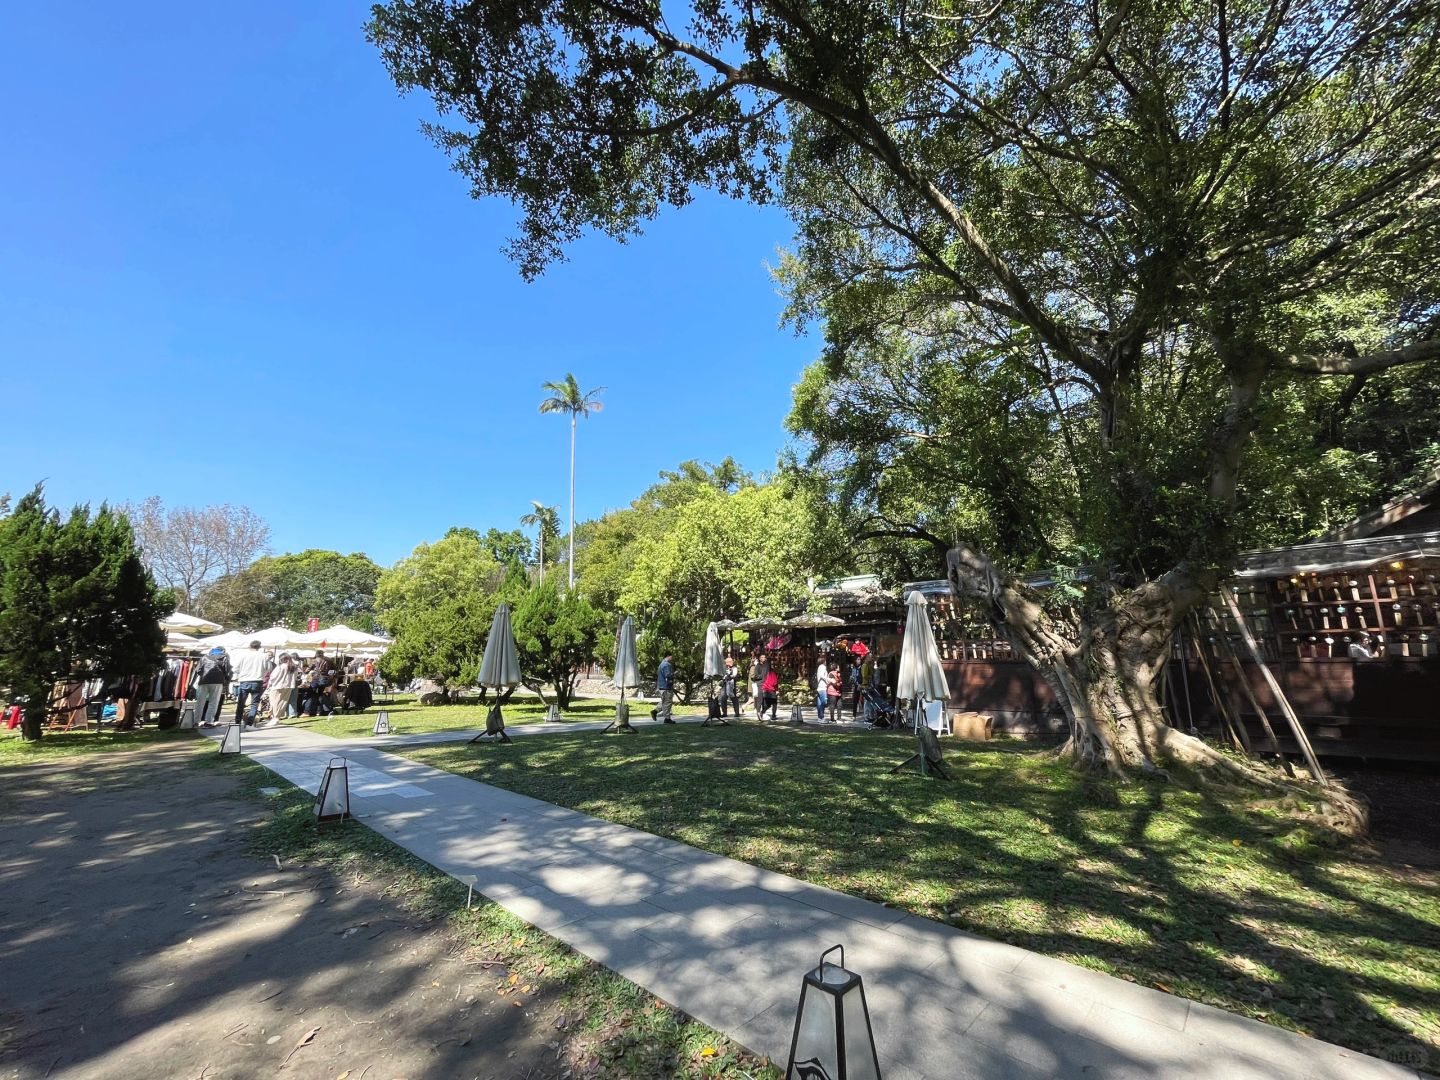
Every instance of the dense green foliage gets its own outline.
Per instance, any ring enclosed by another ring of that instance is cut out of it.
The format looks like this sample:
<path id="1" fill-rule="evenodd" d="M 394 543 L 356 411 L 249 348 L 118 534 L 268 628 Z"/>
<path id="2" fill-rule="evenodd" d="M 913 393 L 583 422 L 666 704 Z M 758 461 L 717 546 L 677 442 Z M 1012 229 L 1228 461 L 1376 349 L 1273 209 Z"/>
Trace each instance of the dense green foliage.
<path id="1" fill-rule="evenodd" d="M 391 683 L 404 684 L 415 678 L 432 680 L 443 686 L 474 684 L 491 622 L 508 575 L 476 530 L 457 527 L 433 544 L 421 543 L 412 554 L 382 574 L 376 589 L 376 610 L 381 623 L 395 640 L 380 662 L 380 671 Z"/>
<path id="2" fill-rule="evenodd" d="M 580 672 L 594 660 L 608 620 L 575 590 L 561 591 L 555 580 L 551 578 L 530 588 L 513 610 L 512 625 L 522 672 L 527 684 L 538 690 L 543 685 L 552 686 L 560 709 L 569 708 Z"/>
<path id="3" fill-rule="evenodd" d="M 232 629 L 255 630 L 278 624 L 303 632 L 309 618 L 319 619 L 322 626 L 340 622 L 365 632 L 375 629 L 375 594 L 381 574 L 380 568 L 361 552 L 344 555 L 334 551 L 310 549 L 298 553 L 261 557 L 237 574 L 224 576 L 203 592 L 198 610 L 203 615 Z"/>
<path id="4" fill-rule="evenodd" d="M 62 680 L 149 675 L 159 666 L 165 638 L 157 622 L 171 610 L 140 559 L 130 521 L 103 505 L 92 514 L 88 507 L 75 507 L 66 518 L 46 506 L 39 486 L 18 501 L 12 513 L 0 520 L 0 687 L 26 700 L 25 737 L 38 738 L 52 686 Z"/>

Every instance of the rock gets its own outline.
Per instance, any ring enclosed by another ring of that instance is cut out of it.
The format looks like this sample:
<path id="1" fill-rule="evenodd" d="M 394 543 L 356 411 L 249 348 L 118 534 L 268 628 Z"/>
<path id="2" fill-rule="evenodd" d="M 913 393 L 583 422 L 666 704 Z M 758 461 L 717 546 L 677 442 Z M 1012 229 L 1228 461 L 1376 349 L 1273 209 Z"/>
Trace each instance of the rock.
<path id="1" fill-rule="evenodd" d="M 445 689 L 441 684 L 430 680 L 422 680 L 417 692 L 417 703 L 422 706 L 426 706 L 443 704 L 447 701 Z"/>

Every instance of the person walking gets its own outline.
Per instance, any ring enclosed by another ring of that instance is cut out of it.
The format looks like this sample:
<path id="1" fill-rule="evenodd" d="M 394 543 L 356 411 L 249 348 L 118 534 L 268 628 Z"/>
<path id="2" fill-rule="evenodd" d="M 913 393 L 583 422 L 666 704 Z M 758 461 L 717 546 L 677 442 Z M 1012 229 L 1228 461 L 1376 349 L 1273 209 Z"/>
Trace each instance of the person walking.
<path id="1" fill-rule="evenodd" d="M 273 662 L 263 651 L 260 640 L 252 640 L 248 650 L 242 651 L 234 664 L 235 696 L 236 700 L 235 723 L 254 724 L 264 684 Z"/>
<path id="2" fill-rule="evenodd" d="M 297 668 L 295 659 L 290 653 L 283 653 L 270 672 L 266 685 L 269 704 L 270 721 L 269 726 L 277 725 L 288 716 L 290 701 L 297 683 Z"/>
<path id="3" fill-rule="evenodd" d="M 741 714 L 740 704 L 738 696 L 738 682 L 739 674 L 733 656 L 726 656 L 722 671 L 720 704 L 722 717 L 728 716 L 727 705 L 733 704 L 734 713 L 738 720 Z"/>
<path id="4" fill-rule="evenodd" d="M 761 685 L 757 719 L 763 720 L 765 712 L 769 711 L 772 722 L 778 721 L 778 698 L 779 676 L 777 671 L 767 664 Z"/>
<path id="5" fill-rule="evenodd" d="M 219 713 L 223 703 L 224 694 L 231 677 L 231 670 L 227 654 L 223 648 L 215 647 L 200 661 L 198 674 L 195 683 L 195 719 L 201 727 L 217 727 Z"/>
<path id="6" fill-rule="evenodd" d="M 817 667 L 815 677 L 817 717 L 817 722 L 824 722 L 828 696 L 829 672 L 825 657 L 822 654 Z"/>
<path id="7" fill-rule="evenodd" d="M 657 670 L 657 688 L 660 694 L 660 702 L 657 708 L 651 710 L 652 719 L 659 719 L 668 724 L 675 723 L 672 716 L 673 702 L 674 671 L 672 653 L 666 652 Z"/>

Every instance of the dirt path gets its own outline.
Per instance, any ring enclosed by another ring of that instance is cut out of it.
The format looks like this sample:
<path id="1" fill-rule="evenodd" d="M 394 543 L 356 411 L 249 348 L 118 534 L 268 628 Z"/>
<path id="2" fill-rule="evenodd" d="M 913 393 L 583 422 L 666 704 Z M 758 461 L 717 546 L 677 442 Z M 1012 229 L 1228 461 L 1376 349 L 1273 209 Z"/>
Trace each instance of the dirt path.
<path id="1" fill-rule="evenodd" d="M 0 1078 L 70 1080 L 223 1080 L 264 1076 L 312 1080 L 415 1080 L 452 1077 L 540 1080 L 562 1074 L 545 1025 L 491 992 L 492 979 L 464 962 L 447 933 L 408 924 L 374 885 L 311 869 L 285 870 L 245 853 L 245 832 L 263 812 L 226 770 L 194 768 L 192 748 L 182 745 L 0 772 Z"/>

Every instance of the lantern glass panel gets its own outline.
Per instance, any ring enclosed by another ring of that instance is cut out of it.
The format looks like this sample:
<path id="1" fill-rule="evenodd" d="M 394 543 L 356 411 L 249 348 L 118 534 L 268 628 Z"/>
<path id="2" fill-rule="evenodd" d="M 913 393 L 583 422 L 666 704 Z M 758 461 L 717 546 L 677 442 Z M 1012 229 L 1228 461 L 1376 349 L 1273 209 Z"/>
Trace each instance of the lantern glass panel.
<path id="1" fill-rule="evenodd" d="M 832 994 L 816 988 L 808 979 L 804 983 L 800 1005 L 800 1017 L 792 1056 L 794 1064 L 787 1075 L 787 1080 L 839 1080 L 837 1054 L 837 1013 L 838 999 Z"/>
<path id="2" fill-rule="evenodd" d="M 844 1020 L 844 1032 L 846 1071 L 846 1080 L 880 1080 L 862 986 L 857 983 L 841 998 Z"/>

